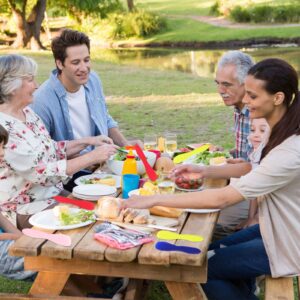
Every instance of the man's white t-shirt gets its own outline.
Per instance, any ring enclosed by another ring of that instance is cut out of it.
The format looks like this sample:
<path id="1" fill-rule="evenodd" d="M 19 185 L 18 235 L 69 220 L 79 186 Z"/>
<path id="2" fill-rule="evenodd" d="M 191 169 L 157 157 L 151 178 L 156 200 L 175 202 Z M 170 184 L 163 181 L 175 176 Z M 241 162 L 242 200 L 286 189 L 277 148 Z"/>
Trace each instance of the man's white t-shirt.
<path id="1" fill-rule="evenodd" d="M 71 93 L 67 92 L 66 98 L 68 103 L 70 120 L 73 130 L 74 139 L 78 139 L 92 135 L 91 128 L 90 113 L 86 101 L 85 91 L 82 85 L 79 90 L 75 93 Z"/>

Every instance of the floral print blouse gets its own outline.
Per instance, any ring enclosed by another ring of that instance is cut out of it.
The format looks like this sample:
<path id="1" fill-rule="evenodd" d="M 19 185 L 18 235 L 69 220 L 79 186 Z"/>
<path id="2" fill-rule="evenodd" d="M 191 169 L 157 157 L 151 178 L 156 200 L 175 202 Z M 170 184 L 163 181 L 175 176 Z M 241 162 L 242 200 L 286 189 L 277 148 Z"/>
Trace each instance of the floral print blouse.
<path id="1" fill-rule="evenodd" d="M 70 178 L 66 174 L 66 142 L 57 142 L 53 141 L 41 120 L 29 107 L 25 107 L 24 112 L 27 121 L 23 122 L 9 115 L 0 112 L 0 124 L 9 132 L 9 139 L 8 143 L 5 147 L 5 153 L 4 160 L 0 164 L 0 192 L 4 195 L 8 195 L 4 199 L 0 199 L 0 211 L 5 215 L 15 212 L 19 204 L 24 204 L 35 201 L 47 200 L 54 196 L 59 194 L 62 189 L 62 182 Z"/>

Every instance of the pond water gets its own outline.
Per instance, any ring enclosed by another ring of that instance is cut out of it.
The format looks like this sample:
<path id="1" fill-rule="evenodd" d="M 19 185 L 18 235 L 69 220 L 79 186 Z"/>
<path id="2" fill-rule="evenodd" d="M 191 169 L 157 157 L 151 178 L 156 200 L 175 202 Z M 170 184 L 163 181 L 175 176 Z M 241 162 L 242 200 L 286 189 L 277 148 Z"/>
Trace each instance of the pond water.
<path id="1" fill-rule="evenodd" d="M 217 63 L 222 54 L 228 50 L 196 50 L 174 49 L 158 49 L 92 49 L 93 57 L 94 58 L 121 64 L 128 64 L 148 68 L 163 70 L 175 70 L 194 74 L 198 76 L 213 77 L 216 69 Z M 274 47 L 272 48 L 256 48 L 240 49 L 254 57 L 255 61 L 258 61 L 267 58 L 274 57 L 283 59 L 289 62 L 297 71 L 300 76 L 300 47 Z"/>

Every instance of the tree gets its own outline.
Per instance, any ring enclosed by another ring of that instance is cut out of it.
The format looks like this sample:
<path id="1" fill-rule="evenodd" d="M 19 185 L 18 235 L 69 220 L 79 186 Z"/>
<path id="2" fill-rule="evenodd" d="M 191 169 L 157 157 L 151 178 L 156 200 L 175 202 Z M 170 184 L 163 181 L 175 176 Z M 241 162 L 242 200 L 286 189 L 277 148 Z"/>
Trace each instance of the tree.
<path id="1" fill-rule="evenodd" d="M 34 50 L 45 49 L 40 40 L 40 36 L 41 26 L 44 18 L 44 14 L 46 9 L 46 0 L 37 0 L 30 13 L 27 18 L 27 11 L 28 5 L 27 0 L 23 0 L 21 6 L 19 1 L 15 0 L 8 0 L 9 5 L 11 9 L 17 28 L 17 36 L 15 40 L 12 45 L 12 47 L 17 48 L 21 48 L 26 47 L 30 42 L 31 49 Z"/>
<path id="2" fill-rule="evenodd" d="M 134 0 L 127 0 L 127 3 L 128 9 L 130 12 L 134 10 L 135 6 L 134 8 Z"/>

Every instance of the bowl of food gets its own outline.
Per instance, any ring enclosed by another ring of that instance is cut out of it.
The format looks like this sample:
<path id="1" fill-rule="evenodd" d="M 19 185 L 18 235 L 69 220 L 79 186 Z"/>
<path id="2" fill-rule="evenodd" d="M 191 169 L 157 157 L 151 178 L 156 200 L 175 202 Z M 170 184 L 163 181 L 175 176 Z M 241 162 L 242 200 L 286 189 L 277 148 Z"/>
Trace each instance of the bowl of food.
<path id="1" fill-rule="evenodd" d="M 118 152 L 110 158 L 107 163 L 109 168 L 114 174 L 118 175 L 122 175 L 122 173 L 124 162 L 126 158 L 126 153 L 123 153 L 119 151 Z M 145 168 L 143 163 L 138 156 L 135 150 L 133 153 L 137 162 L 137 170 L 139 175 L 142 175 L 146 173 Z M 152 152 L 148 151 L 143 151 L 150 166 L 153 167 L 155 163 L 156 159 L 156 154 Z"/>
<path id="2" fill-rule="evenodd" d="M 197 191 L 201 189 L 202 189 L 203 180 L 200 178 L 198 178 L 190 176 L 189 178 L 183 177 L 180 176 L 175 179 L 176 188 L 180 190 L 187 191 Z"/>

